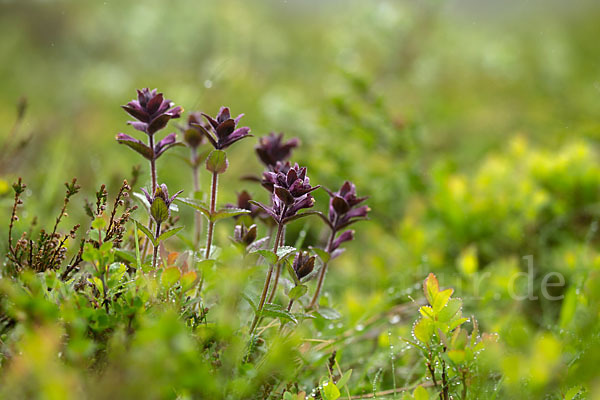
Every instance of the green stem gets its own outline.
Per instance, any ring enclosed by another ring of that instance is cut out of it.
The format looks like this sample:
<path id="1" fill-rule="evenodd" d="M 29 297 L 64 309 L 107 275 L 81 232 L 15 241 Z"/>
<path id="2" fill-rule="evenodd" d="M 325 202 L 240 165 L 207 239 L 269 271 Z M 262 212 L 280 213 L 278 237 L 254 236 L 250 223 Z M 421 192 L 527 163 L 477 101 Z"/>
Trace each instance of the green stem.
<path id="1" fill-rule="evenodd" d="M 191 155 L 192 171 L 194 192 L 196 193 L 200 191 L 200 187 L 198 169 L 199 171 L 198 159 L 197 148 L 191 148 Z M 202 217 L 199 211 L 195 210 L 195 232 L 194 243 L 196 249 L 199 243 L 202 230 Z"/>
<path id="2" fill-rule="evenodd" d="M 273 272 L 274 266 L 270 265 L 265 281 L 262 292 L 260 301 L 254 318 L 250 330 L 250 336 L 252 336 L 257 325 L 259 321 L 261 313 L 265 303 L 271 279 Z M 282 232 L 283 223 L 279 223 L 277 233 L 275 240 L 273 251 L 276 255 L 279 247 L 280 240 Z M 285 209 L 283 214 L 285 213 Z"/>
<path id="3" fill-rule="evenodd" d="M 218 184 L 218 172 L 213 172 L 212 182 L 211 189 L 211 193 L 210 212 L 211 218 L 215 214 L 216 210 L 217 188 Z M 209 259 L 210 255 L 210 251 L 212 244 L 214 227 L 215 221 L 209 221 L 207 237 L 207 242 L 205 255 L 205 259 Z"/>
<path id="4" fill-rule="evenodd" d="M 316 289 L 313 297 L 307 309 L 314 309 L 319 299 L 323 284 L 328 264 L 328 262 L 324 262 L 320 272 Z M 332 229 L 330 237 L 327 246 L 325 250 L 331 256 L 331 250 L 336 233 L 336 229 Z"/>
<path id="5" fill-rule="evenodd" d="M 153 261 L 152 266 L 154 270 L 156 267 L 158 255 L 158 249 L 159 251 L 160 242 L 158 245 L 154 246 L 153 257 Z M 160 237 L 161 228 L 160 224 L 157 223 L 156 232 L 155 236 L 158 241 L 158 239 L 159 235 Z"/>

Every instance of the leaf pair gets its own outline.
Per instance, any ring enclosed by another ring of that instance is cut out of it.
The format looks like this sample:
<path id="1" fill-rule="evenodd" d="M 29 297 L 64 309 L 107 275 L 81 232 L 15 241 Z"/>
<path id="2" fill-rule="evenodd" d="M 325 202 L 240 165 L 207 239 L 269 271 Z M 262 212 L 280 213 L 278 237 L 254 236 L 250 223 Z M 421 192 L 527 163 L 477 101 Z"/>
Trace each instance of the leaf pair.
<path id="1" fill-rule="evenodd" d="M 163 241 L 178 233 L 178 232 L 185 227 L 177 227 L 166 231 L 161 234 L 157 237 L 145 226 L 136 220 L 132 220 L 135 222 L 137 228 L 143 232 L 148 238 L 155 247 L 159 245 Z"/>

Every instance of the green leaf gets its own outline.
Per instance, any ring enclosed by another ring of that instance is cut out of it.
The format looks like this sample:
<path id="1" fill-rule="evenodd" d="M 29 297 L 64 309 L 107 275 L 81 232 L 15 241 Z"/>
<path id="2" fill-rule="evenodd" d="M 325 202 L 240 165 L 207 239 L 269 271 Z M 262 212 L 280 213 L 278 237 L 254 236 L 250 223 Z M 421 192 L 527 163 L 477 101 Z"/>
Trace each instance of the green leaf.
<path id="1" fill-rule="evenodd" d="M 163 270 L 161 277 L 161 282 L 164 287 L 169 288 L 173 286 L 179 279 L 181 274 L 179 269 L 176 267 L 168 267 Z"/>
<path id="2" fill-rule="evenodd" d="M 203 214 L 208 218 L 210 218 L 210 211 L 208 205 L 201 201 L 196 199 L 184 198 L 176 198 L 175 201 L 184 204 L 193 208 L 199 211 Z"/>
<path id="3" fill-rule="evenodd" d="M 139 245 L 138 228 L 134 229 L 135 251 L 136 255 L 136 268 L 138 268 L 138 270 L 141 266 L 141 257 Z"/>
<path id="4" fill-rule="evenodd" d="M 161 242 L 172 236 L 176 234 L 184 228 L 185 227 L 178 227 L 171 229 L 161 233 L 157 240 L 159 242 Z"/>
<path id="5" fill-rule="evenodd" d="M 448 357 L 454 364 L 459 365 L 464 362 L 465 358 L 465 352 L 466 351 L 462 350 L 453 349 L 453 350 L 448 351 L 447 356 L 448 354 Z"/>
<path id="6" fill-rule="evenodd" d="M 92 280 L 95 285 L 97 289 L 100 293 L 103 293 L 104 286 L 101 280 L 97 277 L 93 277 Z"/>
<path id="7" fill-rule="evenodd" d="M 115 252 L 116 255 L 122 259 L 132 264 L 136 262 L 136 258 L 134 254 L 133 254 L 129 251 L 119 250 L 121 249 L 116 249 Z"/>
<path id="8" fill-rule="evenodd" d="M 248 210 L 236 208 L 225 208 L 218 211 L 214 214 L 213 214 L 211 219 L 213 222 L 222 219 L 226 218 L 233 217 L 244 214 L 250 214 L 250 211 Z"/>
<path id="9" fill-rule="evenodd" d="M 311 210 L 312 211 L 308 211 L 301 213 L 296 214 L 292 216 L 288 217 L 283 220 L 283 223 L 286 224 L 295 220 L 303 218 L 309 216 L 313 215 L 317 215 L 319 216 L 326 221 L 331 228 L 331 224 L 324 215 L 320 212 Z"/>
<path id="10" fill-rule="evenodd" d="M 468 318 L 459 318 L 452 321 L 449 326 L 449 330 L 452 330 L 459 326 L 468 321 Z"/>
<path id="11" fill-rule="evenodd" d="M 338 381 L 337 384 L 336 384 L 339 389 L 342 389 L 348 382 L 352 374 L 353 369 L 350 369 L 343 373 L 343 374 Z"/>
<path id="12" fill-rule="evenodd" d="M 241 293 L 241 297 L 245 300 L 246 300 L 253 310 L 256 315 L 257 312 L 257 305 L 255 301 L 249 295 L 245 293 Z"/>
<path id="13" fill-rule="evenodd" d="M 575 314 L 577 306 L 577 295 L 575 286 L 571 286 L 567 291 L 567 292 L 562 303 L 560 314 L 560 327 L 564 329 L 566 328 L 573 318 Z"/>
<path id="14" fill-rule="evenodd" d="M 424 282 L 423 287 L 425 295 L 430 305 L 433 305 L 434 300 L 437 295 L 439 291 L 439 284 L 437 279 L 433 273 L 430 273 Z"/>
<path id="15" fill-rule="evenodd" d="M 283 400 L 294 400 L 294 397 L 290 392 L 286 391 L 283 395 Z"/>
<path id="16" fill-rule="evenodd" d="M 197 273 L 194 271 L 188 271 L 188 272 L 182 275 L 180 281 L 181 279 L 181 284 L 182 292 L 185 292 L 192 288 L 197 279 Z"/>
<path id="17" fill-rule="evenodd" d="M 283 321 L 289 321 L 297 323 L 297 321 L 293 314 L 292 314 L 280 305 L 276 304 L 268 303 L 264 305 L 262 312 L 262 316 L 265 316 L 274 318 L 278 318 Z"/>
<path id="18" fill-rule="evenodd" d="M 277 255 L 276 255 L 272 252 L 273 251 L 261 249 L 263 250 L 258 250 L 251 253 L 252 254 L 257 254 L 263 257 L 269 264 L 273 264 L 277 263 L 278 259 Z"/>
<path id="19" fill-rule="evenodd" d="M 121 139 L 117 139 L 118 142 L 126 145 L 150 161 L 154 157 L 154 153 L 150 147 L 138 141 Z"/>
<path id="20" fill-rule="evenodd" d="M 208 156 L 206 160 L 206 169 L 214 173 L 220 174 L 224 173 L 227 169 L 228 165 L 228 161 L 225 152 L 221 150 L 213 150 Z"/>
<path id="21" fill-rule="evenodd" d="M 135 223 L 138 229 L 140 230 L 147 236 L 154 246 L 158 246 L 158 242 L 154 236 L 149 230 L 148 228 L 136 220 L 133 220 Z"/>
<path id="22" fill-rule="evenodd" d="M 452 319 L 462 307 L 462 300 L 457 298 L 449 300 L 446 306 L 439 311 L 438 316 L 438 320 L 444 322 L 448 322 L 452 320 Z"/>
<path id="23" fill-rule="evenodd" d="M 308 290 L 308 287 L 305 285 L 298 285 L 291 289 L 289 293 L 288 294 L 289 298 L 294 300 L 299 298 L 305 294 Z"/>
<path id="24" fill-rule="evenodd" d="M 321 392 L 324 400 L 337 400 L 340 396 L 341 394 L 338 388 L 333 382 L 334 381 L 329 380 L 328 382 L 323 382 Z"/>
<path id="25" fill-rule="evenodd" d="M 434 314 L 438 313 L 445 307 L 449 300 L 453 292 L 453 289 L 447 289 L 445 290 L 437 293 L 435 297 L 432 305 Z"/>
<path id="26" fill-rule="evenodd" d="M 316 247 L 310 246 L 309 245 L 309 249 L 315 253 L 322 261 L 324 263 L 328 263 L 330 259 L 330 254 L 328 253 L 324 250 Z"/>
<path id="27" fill-rule="evenodd" d="M 106 225 L 106 221 L 101 217 L 99 216 L 95 218 L 91 225 L 92 228 L 98 230 L 103 229 Z"/>
<path id="28" fill-rule="evenodd" d="M 318 311 L 316 313 L 323 318 L 327 320 L 336 320 L 341 318 L 341 314 L 339 312 L 332 308 L 326 307 L 319 307 Z"/>
<path id="29" fill-rule="evenodd" d="M 296 251 L 296 248 L 289 246 L 282 246 L 278 248 L 277 252 L 277 256 L 279 261 L 286 258 L 286 257 L 290 255 Z"/>
<path id="30" fill-rule="evenodd" d="M 421 318 L 413 327 L 413 333 L 416 338 L 420 341 L 425 344 L 429 343 L 433 335 L 434 331 L 433 321 L 425 318 Z"/>
<path id="31" fill-rule="evenodd" d="M 413 396 L 415 400 L 429 400 L 429 395 L 427 391 L 423 386 L 419 385 L 420 386 L 417 386 L 413 392 Z"/>
<path id="32" fill-rule="evenodd" d="M 167 206 L 164 200 L 160 197 L 156 197 L 153 201 L 150 208 L 150 212 L 152 216 L 157 223 L 161 223 L 167 220 L 169 216 L 169 211 Z"/>
<path id="33" fill-rule="evenodd" d="M 567 400 L 573 400 L 579 394 L 582 389 L 582 387 L 580 384 L 569 389 L 565 394 L 564 399 Z"/>
<path id="34" fill-rule="evenodd" d="M 434 319 L 433 309 L 429 306 L 423 306 L 419 308 L 419 312 L 425 317 L 432 319 Z"/>

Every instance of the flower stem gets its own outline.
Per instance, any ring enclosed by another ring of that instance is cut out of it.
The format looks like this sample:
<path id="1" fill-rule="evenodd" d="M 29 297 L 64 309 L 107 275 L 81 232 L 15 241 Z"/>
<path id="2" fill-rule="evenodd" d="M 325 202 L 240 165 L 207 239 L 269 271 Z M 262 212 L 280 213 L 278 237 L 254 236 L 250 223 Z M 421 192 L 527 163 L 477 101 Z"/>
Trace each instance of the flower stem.
<path id="1" fill-rule="evenodd" d="M 250 330 L 250 335 L 251 337 L 259 321 L 261 313 L 265 303 L 271 279 L 273 273 L 274 265 L 270 265 L 265 281 L 262 292 L 260 301 L 254 318 Z M 279 223 L 273 251 L 276 255 L 279 245 L 283 227 L 284 223 Z M 283 214 L 285 213 L 285 209 Z"/>
<path id="2" fill-rule="evenodd" d="M 199 169 L 198 160 L 197 148 L 191 148 L 191 158 L 192 168 L 193 182 L 194 192 L 196 193 L 200 191 L 199 177 L 198 170 Z M 195 230 L 194 243 L 195 247 L 198 247 L 202 230 L 202 217 L 199 211 L 195 210 Z"/>
<path id="3" fill-rule="evenodd" d="M 328 264 L 328 262 L 324 262 L 320 272 L 316 289 L 312 299 L 307 309 L 314 309 L 319 299 L 323 284 Z M 328 244 L 325 250 L 331 256 L 331 250 L 336 233 L 336 229 L 332 229 Z"/>
<path id="4" fill-rule="evenodd" d="M 216 211 L 217 188 L 218 184 L 218 173 L 213 171 L 211 190 L 210 215 L 213 216 Z M 213 221 L 209 221 L 207 237 L 207 241 L 205 257 L 208 260 L 210 256 L 210 251 L 212 243 L 214 226 L 215 222 Z"/>
<path id="5" fill-rule="evenodd" d="M 153 262 L 152 264 L 154 270 L 156 267 L 158 255 L 158 249 L 159 251 L 160 242 L 158 245 L 154 246 L 153 257 Z M 156 234 L 155 235 L 158 241 L 158 239 L 159 235 L 160 237 L 161 228 L 160 224 L 157 224 L 156 230 Z"/>
<path id="6" fill-rule="evenodd" d="M 157 185 L 157 180 L 156 161 L 153 156 L 150 160 L 151 180 L 151 187 L 150 194 L 154 195 Z M 147 237 L 142 250 L 141 257 L 143 261 L 146 256 L 150 241 Z M 148 144 L 150 148 L 154 152 L 154 139 L 153 135 L 148 134 Z M 149 218 L 148 228 L 151 232 L 153 228 L 153 219 Z"/>

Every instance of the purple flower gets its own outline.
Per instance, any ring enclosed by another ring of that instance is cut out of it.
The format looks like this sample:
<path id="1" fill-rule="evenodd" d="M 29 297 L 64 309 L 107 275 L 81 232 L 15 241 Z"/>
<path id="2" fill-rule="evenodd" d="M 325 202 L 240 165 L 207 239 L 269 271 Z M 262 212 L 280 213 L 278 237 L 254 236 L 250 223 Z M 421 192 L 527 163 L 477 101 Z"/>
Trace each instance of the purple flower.
<path id="1" fill-rule="evenodd" d="M 138 121 L 129 121 L 128 124 L 132 125 L 134 128 L 151 136 L 159 130 L 164 128 L 170 119 L 179 118 L 184 109 L 181 106 L 173 107 L 173 103 L 169 100 L 164 98 L 163 93 L 157 93 L 157 89 L 151 90 L 146 88 L 137 91 L 138 95 L 136 100 L 132 100 L 126 105 L 120 106 Z"/>
<path id="2" fill-rule="evenodd" d="M 370 210 L 367 205 L 359 206 L 358 205 L 368 198 L 366 197 L 357 197 L 355 185 L 347 180 L 342 186 L 339 191 L 335 192 L 327 191 L 331 198 L 329 208 L 329 220 L 336 231 L 338 231 L 360 220 L 366 219 L 367 214 Z"/>
<path id="3" fill-rule="evenodd" d="M 259 203 L 254 203 L 261 206 L 277 223 L 281 223 L 287 218 L 293 217 L 299 210 L 312 207 L 314 204 L 314 199 L 310 193 L 321 186 L 311 186 L 309 179 L 306 175 L 306 168 L 301 168 L 296 164 L 286 172 L 274 172 L 268 171 L 263 174 L 263 179 L 273 187 L 272 198 L 272 207 L 267 207 Z"/>
<path id="4" fill-rule="evenodd" d="M 202 129 L 197 125 L 202 125 L 203 123 L 200 112 L 193 112 L 188 114 L 187 122 L 185 126 L 179 126 L 179 128 L 183 134 L 183 139 L 186 144 L 190 147 L 194 149 L 200 146 L 205 142 L 205 138 Z M 208 124 L 204 125 L 204 130 L 209 129 Z"/>
<path id="5" fill-rule="evenodd" d="M 287 174 L 290 169 L 291 169 L 291 165 L 289 161 L 283 162 L 278 160 L 275 165 L 271 167 L 270 172 L 277 174 L 281 172 L 282 173 Z M 274 183 L 272 182 L 264 175 L 261 181 L 261 185 L 270 192 L 273 192 L 274 188 Z"/>
<path id="6" fill-rule="evenodd" d="M 313 271 L 316 257 L 314 256 L 309 256 L 309 252 L 297 252 L 294 259 L 293 264 L 293 269 L 296 275 L 299 280 L 307 276 Z"/>
<path id="7" fill-rule="evenodd" d="M 292 150 L 300 144 L 299 139 L 293 138 L 284 143 L 282 141 L 283 137 L 283 133 L 276 134 L 273 131 L 266 136 L 260 138 L 259 143 L 255 148 L 257 154 L 260 160 L 271 170 L 278 162 L 286 161 L 291 155 Z"/>
<path id="8" fill-rule="evenodd" d="M 341 244 L 348 241 L 352 241 L 354 238 L 354 231 L 352 230 L 347 230 L 337 237 L 333 242 L 329 251 L 333 252 L 337 249 L 338 249 Z"/>
<path id="9" fill-rule="evenodd" d="M 229 108 L 222 106 L 218 114 L 215 119 L 204 113 L 201 114 L 208 122 L 209 125 L 207 130 L 201 123 L 193 123 L 193 125 L 199 128 L 216 150 L 221 150 L 246 137 L 249 137 L 250 128 L 246 127 L 237 128 L 239 121 L 243 116 L 245 114 L 240 114 L 234 119 L 231 118 Z"/>
<path id="10" fill-rule="evenodd" d="M 182 189 L 169 198 L 168 190 L 166 184 L 162 184 L 157 187 L 152 197 L 143 187 L 142 190 L 150 206 L 150 212 L 153 218 L 159 225 L 170 217 L 170 206 L 178 195 L 183 192 Z"/>
<path id="11" fill-rule="evenodd" d="M 234 231 L 234 236 L 233 238 L 234 242 L 244 245 L 246 247 L 253 243 L 256 239 L 257 235 L 257 226 L 254 224 L 247 228 L 244 224 L 240 224 L 235 226 Z"/>

